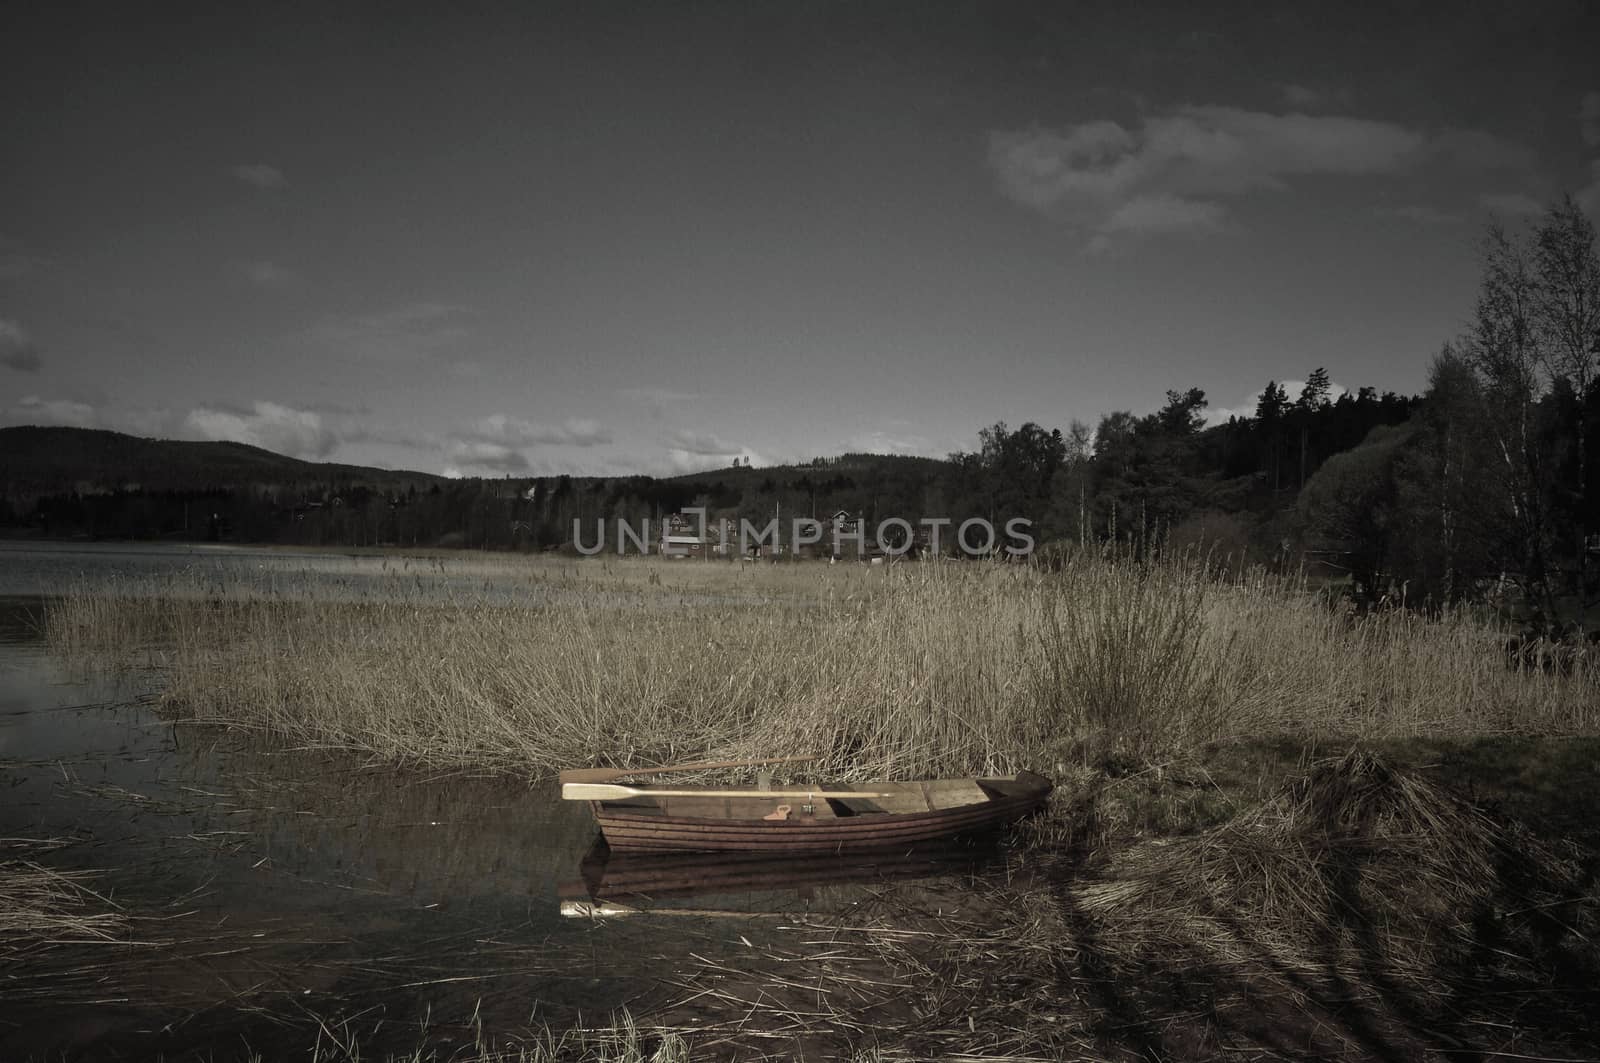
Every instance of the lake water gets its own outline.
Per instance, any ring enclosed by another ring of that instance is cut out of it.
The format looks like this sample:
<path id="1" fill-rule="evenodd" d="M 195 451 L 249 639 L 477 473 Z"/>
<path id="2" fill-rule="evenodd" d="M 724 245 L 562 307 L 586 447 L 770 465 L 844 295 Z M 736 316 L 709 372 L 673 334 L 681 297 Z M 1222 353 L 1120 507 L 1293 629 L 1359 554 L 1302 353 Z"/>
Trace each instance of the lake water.
<path id="1" fill-rule="evenodd" d="M 59 872 L 91 872 L 89 912 L 118 912 L 125 921 L 105 939 L 5 953 L 7 982 L 0 998 L 0 1058 L 227 1058 L 247 1052 L 301 1051 L 331 1031 L 360 1041 L 364 1054 L 469 1044 L 479 1028 L 506 1036 L 598 1020 L 624 1004 L 638 1014 L 672 1002 L 679 966 L 749 953 L 781 929 L 778 920 L 728 918 L 739 913 L 801 912 L 852 904 L 863 886 L 829 886 L 827 870 L 808 860 L 804 885 L 788 888 L 782 866 L 708 893 L 668 888 L 686 879 L 681 865 L 660 881 L 663 897 L 630 898 L 630 904 L 672 913 L 597 920 L 562 916 L 561 899 L 587 898 L 603 854 L 585 806 L 560 802 L 551 786 L 518 778 L 409 771 L 348 756 L 275 747 L 163 718 L 156 704 L 158 676 L 86 674 L 52 655 L 40 632 L 50 595 L 81 580 L 149 581 L 177 573 L 269 580 L 313 594 L 369 593 L 405 564 L 446 592 L 467 587 L 511 600 L 529 592 L 513 566 L 479 570 L 449 561 L 205 547 L 0 544 L 0 839 L 0 860 L 28 859 Z M 872 878 L 873 867 L 839 867 L 840 880 Z M 948 872 L 951 864 L 931 861 L 911 873 Z"/>
<path id="2" fill-rule="evenodd" d="M 546 586 L 526 577 L 534 570 L 514 555 L 411 556 L 395 554 L 362 554 L 240 546 L 228 544 L 64 543 L 0 541 L 0 597 L 36 597 L 60 594 L 81 583 L 112 584 L 125 594 L 182 591 L 274 594 L 317 599 L 338 599 L 400 594 L 426 594 L 438 599 L 471 594 L 474 601 L 539 602 Z"/>

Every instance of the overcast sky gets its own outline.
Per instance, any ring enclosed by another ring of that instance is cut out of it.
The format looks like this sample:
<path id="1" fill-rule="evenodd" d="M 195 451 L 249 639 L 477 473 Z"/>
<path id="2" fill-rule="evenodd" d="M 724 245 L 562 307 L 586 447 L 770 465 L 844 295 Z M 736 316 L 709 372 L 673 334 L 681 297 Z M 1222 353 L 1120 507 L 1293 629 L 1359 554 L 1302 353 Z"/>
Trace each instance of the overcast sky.
<path id="1" fill-rule="evenodd" d="M 756 465 L 864 449 L 944 455 L 996 420 L 1062 426 L 1119 408 L 1148 413 L 1170 388 L 1203 387 L 1216 408 L 1244 407 L 1269 379 L 1299 380 L 1321 364 L 1341 386 L 1419 391 L 1430 356 L 1465 323 L 1476 287 L 1476 244 L 1492 211 L 1512 224 L 1566 190 L 1600 209 L 1600 19 L 1585 2 L 1404 5 L 1378 16 L 1350 4 L 1197 5 L 747 2 L 515 4 L 477 14 L 348 13 L 222 4 L 165 19 L 140 6 L 9 5 L 0 18 L 0 424 L 80 424 L 161 436 L 244 440 L 301 457 L 474 474 L 669 472 L 753 458 Z"/>

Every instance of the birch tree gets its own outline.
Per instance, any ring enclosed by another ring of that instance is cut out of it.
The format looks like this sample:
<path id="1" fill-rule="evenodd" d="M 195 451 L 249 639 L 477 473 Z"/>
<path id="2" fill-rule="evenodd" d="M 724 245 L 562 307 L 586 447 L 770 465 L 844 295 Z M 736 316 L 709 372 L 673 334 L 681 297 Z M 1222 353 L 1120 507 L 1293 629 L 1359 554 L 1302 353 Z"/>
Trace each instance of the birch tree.
<path id="1" fill-rule="evenodd" d="M 1600 349 L 1600 265 L 1594 226 L 1570 195 L 1547 211 L 1533 239 L 1537 285 L 1532 313 L 1546 370 L 1552 378 L 1567 381 L 1575 397 L 1577 547 L 1580 627 L 1585 626 L 1587 587 L 1587 435 L 1586 399 L 1596 379 Z"/>

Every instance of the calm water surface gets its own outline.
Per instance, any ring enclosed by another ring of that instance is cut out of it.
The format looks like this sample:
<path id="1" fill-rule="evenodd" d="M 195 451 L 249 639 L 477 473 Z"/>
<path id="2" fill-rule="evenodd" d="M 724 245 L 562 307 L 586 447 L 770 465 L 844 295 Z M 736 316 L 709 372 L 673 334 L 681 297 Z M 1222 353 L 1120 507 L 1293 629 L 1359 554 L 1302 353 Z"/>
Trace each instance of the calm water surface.
<path id="1" fill-rule="evenodd" d="M 674 914 L 599 920 L 563 918 L 559 899 L 583 895 L 583 863 L 597 835 L 584 807 L 559 802 L 551 786 L 514 778 L 408 771 L 324 752 L 285 749 L 162 718 L 155 696 L 158 676 L 92 674 L 51 654 L 40 633 L 50 594 L 85 578 L 135 579 L 192 570 L 291 577 L 302 585 L 379 585 L 398 559 L 198 547 L 0 544 L 0 839 L 0 859 L 29 858 L 53 870 L 93 872 L 89 911 L 119 911 L 127 920 L 108 940 L 31 949 L 9 963 L 0 1004 L 0 1059 L 226 1058 L 249 1051 L 303 1051 L 322 1025 L 359 1038 L 370 1053 L 468 1043 L 474 1013 L 487 1031 L 515 1036 L 546 1023 L 557 1029 L 626 1005 L 638 1013 L 669 999 L 678 961 L 747 952 L 776 930 L 773 920 L 727 918 L 729 913 L 850 904 L 854 887 L 786 889 L 771 879 L 718 894 L 670 898 Z M 482 589 L 486 576 L 453 574 L 447 562 L 428 577 Z"/>

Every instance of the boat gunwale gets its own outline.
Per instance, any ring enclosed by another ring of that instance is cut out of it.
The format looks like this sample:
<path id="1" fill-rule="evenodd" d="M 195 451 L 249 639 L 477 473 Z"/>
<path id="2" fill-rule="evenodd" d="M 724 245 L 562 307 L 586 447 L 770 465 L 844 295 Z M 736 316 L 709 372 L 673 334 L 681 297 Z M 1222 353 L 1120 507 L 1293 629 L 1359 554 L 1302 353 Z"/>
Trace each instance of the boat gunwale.
<path id="1" fill-rule="evenodd" d="M 1032 772 L 1021 772 L 1011 777 L 970 777 L 975 782 L 988 781 L 1025 784 L 1031 788 L 1020 794 L 1003 795 L 992 791 L 989 800 L 921 811 L 868 813 L 821 820 L 670 816 L 661 814 L 630 814 L 625 807 L 605 808 L 606 802 L 589 801 L 593 815 L 609 845 L 622 850 L 687 851 L 699 848 L 721 851 L 759 850 L 771 847 L 805 846 L 819 850 L 841 845 L 898 845 L 976 831 L 1022 818 L 1043 804 L 1055 787 L 1050 779 Z"/>

